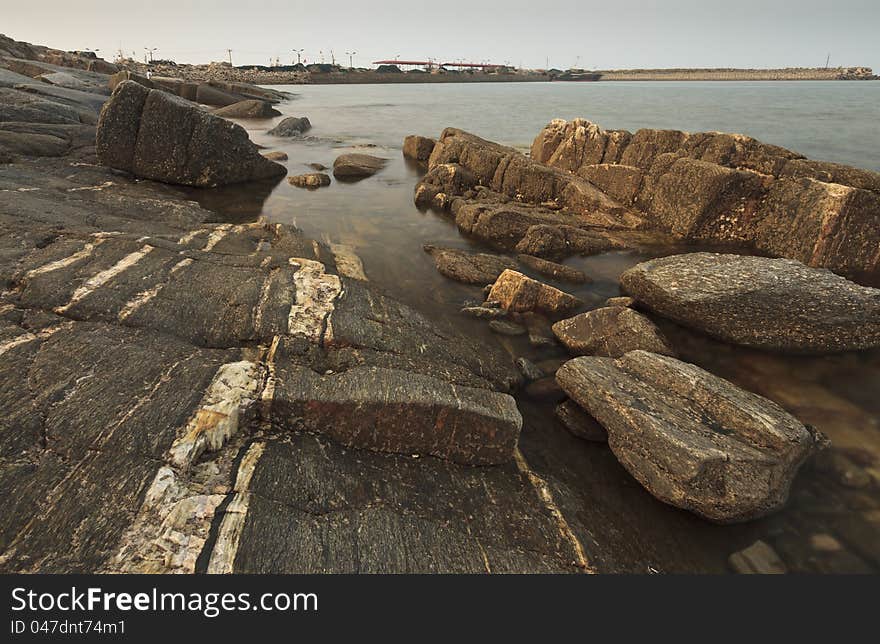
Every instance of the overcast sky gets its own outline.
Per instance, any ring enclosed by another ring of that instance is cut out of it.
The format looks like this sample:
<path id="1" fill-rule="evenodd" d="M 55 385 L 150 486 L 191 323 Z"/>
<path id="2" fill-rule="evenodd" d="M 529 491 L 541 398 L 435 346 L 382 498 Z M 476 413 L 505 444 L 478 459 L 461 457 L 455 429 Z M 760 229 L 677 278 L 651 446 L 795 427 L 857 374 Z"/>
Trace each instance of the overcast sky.
<path id="1" fill-rule="evenodd" d="M 143 58 L 145 47 L 157 48 L 155 55 L 188 63 L 225 59 L 231 47 L 234 64 L 267 64 L 276 57 L 289 64 L 293 49 L 302 49 L 309 62 L 320 60 L 320 50 L 329 63 L 331 49 L 339 61 L 348 62 L 346 51 L 356 51 L 353 64 L 363 66 L 381 58 L 472 60 L 543 68 L 548 57 L 552 67 L 623 68 L 658 67 L 758 67 L 823 66 L 829 52 L 832 66 L 871 66 L 880 70 L 880 0 L 726 0 L 429 0 L 331 0 L 128 0 L 0 0 L 0 31 L 16 39 L 67 49 L 99 48 L 102 56 L 112 60 L 118 48 Z"/>

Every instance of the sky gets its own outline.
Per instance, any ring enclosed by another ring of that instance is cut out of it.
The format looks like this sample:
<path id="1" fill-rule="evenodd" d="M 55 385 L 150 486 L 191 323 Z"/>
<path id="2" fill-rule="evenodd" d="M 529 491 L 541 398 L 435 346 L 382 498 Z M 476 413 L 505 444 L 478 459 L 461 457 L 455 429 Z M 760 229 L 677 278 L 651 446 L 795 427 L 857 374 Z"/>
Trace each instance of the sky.
<path id="1" fill-rule="evenodd" d="M 352 51 L 354 66 L 368 66 L 374 60 L 391 58 L 484 61 L 536 68 L 574 66 L 595 69 L 694 67 L 725 67 L 756 68 L 824 66 L 829 53 L 832 66 L 869 66 L 880 72 L 880 0 L 724 0 L 431 0 L 333 0 L 329 2 L 292 0 L 44 0 L 36 1 L 0 0 L 0 32 L 16 39 L 63 49 L 98 49 L 101 56 L 112 61 L 117 50 L 143 58 L 146 48 L 155 48 L 154 56 L 195 63 L 226 59 L 231 48 L 233 64 L 266 64 L 278 57 L 284 65 L 295 59 L 294 48 L 310 62 L 330 61 L 330 51 L 345 65 Z"/>

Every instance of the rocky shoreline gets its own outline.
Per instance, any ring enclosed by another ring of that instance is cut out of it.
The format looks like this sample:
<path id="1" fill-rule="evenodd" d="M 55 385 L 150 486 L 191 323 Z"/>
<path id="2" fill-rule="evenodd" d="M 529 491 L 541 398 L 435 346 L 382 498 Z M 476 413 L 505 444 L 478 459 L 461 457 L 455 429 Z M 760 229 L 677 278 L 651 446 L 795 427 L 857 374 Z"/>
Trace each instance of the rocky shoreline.
<path id="1" fill-rule="evenodd" d="M 460 231 L 488 246 L 483 254 L 425 246 L 440 272 L 452 279 L 485 288 L 485 299 L 462 308 L 514 344 L 482 342 L 429 318 L 371 285 L 345 250 L 309 239 L 293 227 L 268 222 L 222 223 L 176 186 L 210 187 L 255 180 L 268 191 L 287 171 L 258 150 L 243 128 L 225 119 L 231 106 L 266 119 L 281 97 L 250 86 L 168 82 L 96 67 L 89 57 L 46 60 L 46 53 L 14 42 L 0 59 L 1 355 L 0 475 L 10 500 L 0 534 L 0 569 L 7 572 L 644 572 L 661 551 L 673 570 L 712 570 L 689 545 L 689 535 L 708 535 L 710 523 L 741 523 L 715 535 L 733 552 L 767 536 L 768 524 L 742 524 L 783 508 L 800 468 L 830 473 L 804 489 L 840 489 L 841 454 L 820 433 L 772 401 L 692 364 L 689 332 L 735 350 L 767 349 L 800 353 L 863 351 L 880 346 L 880 292 L 868 285 L 878 276 L 877 173 L 823 163 L 737 135 L 606 131 L 585 121 L 553 122 L 537 136 L 530 157 L 453 128 L 436 140 L 410 136 L 402 153 L 427 171 L 414 193 L 416 204 L 452 215 Z M 792 259 L 720 253 L 683 253 L 639 264 L 620 277 L 622 296 L 598 306 L 568 293 L 565 285 L 589 283 L 590 276 L 563 263 L 566 257 L 666 243 L 708 241 Z M 790 569 L 879 567 L 869 519 L 877 513 L 876 479 L 850 462 L 848 478 L 869 477 L 858 489 L 863 508 L 838 535 L 847 544 L 804 563 L 776 543 Z M 689 512 L 665 516 L 655 544 L 630 543 L 624 534 L 629 506 L 652 516 L 668 510 L 645 494 Z M 383 171 L 384 159 L 358 153 L 337 158 L 335 179 L 351 181 Z M 730 561 L 734 570 L 767 570 L 773 551 L 765 542 Z M 587 505 L 580 499 L 622 466 L 633 483 Z M 555 405 L 568 434 L 527 431 L 535 415 L 551 415 Z M 588 468 L 571 456 L 585 439 L 594 444 Z M 510 352 L 518 337 L 535 353 Z M 766 520 L 785 526 L 785 511 Z"/>

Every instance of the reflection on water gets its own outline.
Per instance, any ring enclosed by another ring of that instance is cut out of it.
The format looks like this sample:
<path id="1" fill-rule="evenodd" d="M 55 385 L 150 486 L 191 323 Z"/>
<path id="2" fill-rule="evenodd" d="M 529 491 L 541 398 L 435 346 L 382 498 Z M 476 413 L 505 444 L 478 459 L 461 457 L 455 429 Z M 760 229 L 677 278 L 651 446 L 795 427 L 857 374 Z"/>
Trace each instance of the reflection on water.
<path id="1" fill-rule="evenodd" d="M 409 133 L 436 135 L 449 124 L 522 148 L 551 117 L 587 116 L 607 127 L 675 127 L 680 129 L 739 131 L 818 157 L 879 169 L 880 132 L 872 126 L 880 115 L 880 83 L 613 83 L 571 84 L 376 86 L 297 86 L 298 99 L 280 107 L 287 115 L 308 116 L 314 127 L 303 140 L 278 139 L 265 134 L 278 120 L 243 122 L 257 143 L 287 153 L 290 175 L 314 171 L 309 164 L 320 163 L 329 168 L 340 153 L 358 151 L 390 159 L 385 169 L 372 178 L 308 191 L 284 182 L 193 193 L 222 220 L 243 221 L 265 215 L 269 220 L 295 225 L 315 239 L 350 246 L 362 259 L 370 283 L 435 319 L 488 342 L 500 342 L 511 354 L 537 361 L 565 357 L 561 349 L 537 349 L 521 337 L 500 337 L 489 332 L 485 323 L 458 314 L 462 302 L 481 298 L 481 288 L 452 282 L 439 274 L 421 245 L 428 243 L 477 250 L 486 250 L 460 234 L 447 216 L 416 210 L 411 201 L 419 170 L 401 159 L 401 141 Z M 607 448 L 574 438 L 553 419 L 552 402 L 517 396 L 525 421 L 521 447 L 532 468 L 551 483 L 566 516 L 577 517 L 574 528 L 597 564 L 608 570 L 725 571 L 727 555 L 761 538 L 774 547 L 793 571 L 858 572 L 880 569 L 880 352 L 814 357 L 779 355 L 735 348 L 661 321 L 681 357 L 775 401 L 831 438 L 835 448 L 805 466 L 795 483 L 788 509 L 771 517 L 739 526 L 716 526 L 653 500 L 622 468 Z M 594 278 L 587 286 L 549 282 L 579 296 L 593 308 L 618 292 L 618 274 L 646 258 L 692 249 L 666 247 L 609 253 L 566 261 Z M 831 105 L 836 118 L 826 118 Z"/>

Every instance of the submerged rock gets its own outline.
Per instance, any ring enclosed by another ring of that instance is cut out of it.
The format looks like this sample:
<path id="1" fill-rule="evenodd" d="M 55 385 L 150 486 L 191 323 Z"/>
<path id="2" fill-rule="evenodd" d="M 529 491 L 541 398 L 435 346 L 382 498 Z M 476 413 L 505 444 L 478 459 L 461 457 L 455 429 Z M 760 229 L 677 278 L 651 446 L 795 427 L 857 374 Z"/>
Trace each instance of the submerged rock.
<path id="1" fill-rule="evenodd" d="M 522 264 L 538 272 L 558 280 L 576 283 L 587 283 L 592 280 L 582 271 L 568 266 L 530 255 L 519 254 L 516 259 Z"/>
<path id="2" fill-rule="evenodd" d="M 359 153 L 350 153 L 341 155 L 334 160 L 333 169 L 334 176 L 339 179 L 356 179 L 368 177 L 373 175 L 380 171 L 386 164 L 388 160 L 370 155 Z"/>
<path id="3" fill-rule="evenodd" d="M 270 118 L 281 115 L 281 112 L 276 109 L 267 101 L 256 99 L 246 99 L 216 110 L 212 114 L 226 118 L 255 119 L 261 119 Z"/>
<path id="4" fill-rule="evenodd" d="M 594 357 L 574 358 L 557 371 L 556 378 L 567 394 L 606 428 L 610 447 L 620 462 L 650 493 L 661 500 L 722 524 L 751 520 L 776 511 L 784 505 L 797 470 L 814 449 L 818 439 L 807 428 L 773 402 L 746 391 L 691 364 L 644 351 L 634 351 L 617 360 Z"/>
<path id="5" fill-rule="evenodd" d="M 504 309 L 514 312 L 541 311 L 551 314 L 563 313 L 583 305 L 582 301 L 575 297 L 560 290 L 526 276 L 514 270 L 508 269 L 503 271 L 492 287 L 487 299 L 499 302 Z"/>
<path id="6" fill-rule="evenodd" d="M 305 188 L 317 188 L 330 185 L 331 180 L 328 174 L 316 172 L 288 177 L 288 182 L 292 185 Z"/>
<path id="7" fill-rule="evenodd" d="M 775 550 L 764 541 L 758 540 L 748 547 L 731 555 L 728 560 L 732 569 L 739 574 L 787 574 L 787 568 Z"/>
<path id="8" fill-rule="evenodd" d="M 151 90 L 131 81 L 125 81 L 116 88 L 102 110 L 98 123 L 96 147 L 99 161 L 105 165 L 130 172 L 136 176 L 170 183 L 202 187 L 211 187 L 254 180 L 279 178 L 287 174 L 284 167 L 263 157 L 241 126 L 202 111 L 191 103 L 160 90 Z"/>
<path id="9" fill-rule="evenodd" d="M 622 288 L 642 305 L 661 315 L 730 343 L 771 350 L 817 353 L 863 349 L 880 346 L 880 290 L 858 285 L 824 269 L 811 268 L 793 260 L 708 253 L 693 253 L 646 261 L 625 272 L 620 279 Z"/>
<path id="10" fill-rule="evenodd" d="M 528 330 L 521 325 L 509 321 L 496 319 L 491 321 L 489 324 L 489 328 L 494 332 L 501 335 L 516 336 L 525 334 Z"/>
<path id="11" fill-rule="evenodd" d="M 284 137 L 296 137 L 312 128 L 308 117 L 291 117 L 283 118 L 275 127 L 268 131 L 269 135 Z"/>
<path id="12" fill-rule="evenodd" d="M 503 256 L 483 253 L 472 253 L 450 248 L 442 248 L 424 244 L 423 249 L 431 255 L 439 272 L 449 278 L 463 283 L 484 285 L 495 281 L 504 270 L 516 268 L 516 263 L 510 259 Z"/>
<path id="13" fill-rule="evenodd" d="M 593 310 L 556 323 L 552 328 L 555 335 L 574 355 L 591 355 L 611 357 L 619 357 L 630 351 L 640 349 L 666 355 L 676 355 L 655 324 L 645 316 L 629 308 L 618 306 L 610 306 Z"/>
<path id="14" fill-rule="evenodd" d="M 571 400 L 566 400 L 556 406 L 554 412 L 558 420 L 574 435 L 585 440 L 596 442 L 607 442 L 608 435 L 604 427 L 583 410 L 578 404 Z"/>
<path id="15" fill-rule="evenodd" d="M 279 162 L 288 160 L 288 154 L 282 151 L 271 151 L 263 153 L 264 157 L 273 161 Z"/>

